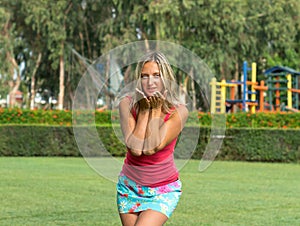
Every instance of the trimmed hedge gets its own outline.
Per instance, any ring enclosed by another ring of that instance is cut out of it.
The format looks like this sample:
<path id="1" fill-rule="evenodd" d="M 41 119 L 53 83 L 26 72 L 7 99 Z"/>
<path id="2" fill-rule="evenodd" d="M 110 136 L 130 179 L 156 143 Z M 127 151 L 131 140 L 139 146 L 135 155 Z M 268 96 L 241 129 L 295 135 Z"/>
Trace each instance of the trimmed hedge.
<path id="1" fill-rule="evenodd" d="M 223 160 L 262 161 L 267 162 L 300 162 L 300 130 L 290 129 L 262 129 L 230 128 L 226 130 L 226 135 L 219 153 L 216 159 Z M 4 125 L 0 127 L 0 156 L 82 156 L 78 149 L 74 136 L 73 127 L 69 126 L 46 126 Z M 102 142 L 107 150 L 114 156 L 124 156 L 125 152 L 125 147 L 116 135 L 113 127 L 109 126 L 99 126 L 96 128 Z M 210 129 L 207 127 L 201 127 L 200 134 L 197 147 L 193 154 L 192 158 L 197 159 L 201 158 L 208 142 L 210 138 Z M 91 149 L 88 156 L 96 156 L 104 150 L 95 151 Z M 200 128 L 190 127 L 186 127 L 191 132 Z M 88 140 L 87 145 L 97 141 Z M 188 144 L 189 140 L 179 140 Z"/>
<path id="2" fill-rule="evenodd" d="M 234 160 L 253 161 L 276 162 L 300 162 L 300 130 L 292 129 L 244 129 L 236 128 L 234 129 L 227 129 L 226 132 L 226 138 L 225 138 L 220 152 L 218 158 L 225 160 Z"/>
<path id="3" fill-rule="evenodd" d="M 73 134 L 72 127 L 46 126 L 6 125 L 2 125 L 4 126 L 0 126 L 0 156 L 80 156 Z"/>
<path id="4" fill-rule="evenodd" d="M 290 128 L 300 129 L 300 113 L 290 113 L 286 112 L 270 113 L 260 113 L 252 114 L 245 112 L 239 112 L 241 113 L 226 114 L 226 124 L 227 128 L 281 128 L 285 129 Z M 51 125 L 72 126 L 72 111 L 46 110 L 39 110 L 17 109 L 18 108 L 10 109 L 0 109 L 0 124 L 4 124 L 8 125 L 15 124 L 29 125 L 36 124 Z M 75 115 L 78 126 L 79 125 L 96 123 L 98 125 L 117 123 L 118 116 L 118 112 L 114 111 L 101 111 L 103 112 L 95 111 L 91 112 L 83 111 L 77 111 Z M 192 112 L 190 114 L 188 125 L 194 126 L 199 124 L 200 121 L 201 126 L 210 126 L 212 122 L 212 115 L 208 113 Z"/>
<path id="5" fill-rule="evenodd" d="M 300 113 L 282 112 L 273 112 L 263 113 L 259 112 L 254 114 L 247 112 L 241 112 L 235 113 L 226 114 L 226 127 L 229 128 L 280 128 L 285 129 L 289 128 L 300 129 Z M 212 119 L 212 115 L 208 113 L 203 113 L 199 112 L 198 117 L 202 125 L 210 126 Z M 194 113 L 190 114 L 195 118 Z"/>
<path id="6" fill-rule="evenodd" d="M 53 125 L 68 126 L 72 125 L 72 111 L 66 110 L 38 110 L 20 109 L 16 108 L 6 109 L 0 108 L 0 125 L 6 124 L 13 125 L 11 124 L 26 125 L 30 125 L 34 124 L 43 125 Z M 85 111 L 76 111 L 76 119 L 87 124 L 93 123 L 94 121 L 98 124 L 106 124 L 111 122 L 112 115 L 112 111 L 101 111 L 103 112 L 95 111 L 91 112 Z"/>

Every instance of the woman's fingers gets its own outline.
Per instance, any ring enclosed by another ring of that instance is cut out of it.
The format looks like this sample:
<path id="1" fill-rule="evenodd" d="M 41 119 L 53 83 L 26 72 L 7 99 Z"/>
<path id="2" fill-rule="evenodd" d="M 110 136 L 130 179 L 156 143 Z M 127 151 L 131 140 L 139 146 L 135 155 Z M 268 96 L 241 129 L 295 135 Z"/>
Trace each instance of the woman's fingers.
<path id="1" fill-rule="evenodd" d="M 137 93 L 141 95 L 142 97 L 140 98 L 147 98 L 144 93 L 144 92 L 140 90 L 137 88 L 136 89 Z"/>
<path id="2" fill-rule="evenodd" d="M 161 92 L 157 91 L 154 93 L 154 96 L 161 98 L 165 100 L 167 95 L 168 90 L 165 90 L 163 94 Z"/>
<path id="3" fill-rule="evenodd" d="M 136 91 L 142 94 L 144 93 L 140 90 L 141 89 L 136 88 Z"/>
<path id="4" fill-rule="evenodd" d="M 137 95 L 137 99 L 139 106 L 139 107 L 141 111 L 149 110 L 151 106 L 150 103 L 150 102 L 143 92 L 137 88 L 136 89 Z"/>
<path id="5" fill-rule="evenodd" d="M 152 109 L 159 108 L 162 106 L 164 99 L 161 93 L 160 92 L 156 92 L 152 95 L 154 96 L 149 97 L 150 103 Z"/>

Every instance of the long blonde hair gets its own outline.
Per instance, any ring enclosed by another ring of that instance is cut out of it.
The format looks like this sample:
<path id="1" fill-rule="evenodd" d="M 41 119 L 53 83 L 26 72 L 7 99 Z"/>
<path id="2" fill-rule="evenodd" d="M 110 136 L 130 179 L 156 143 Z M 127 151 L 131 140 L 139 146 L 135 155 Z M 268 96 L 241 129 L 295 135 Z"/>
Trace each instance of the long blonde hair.
<path id="1" fill-rule="evenodd" d="M 142 90 L 141 77 L 141 72 L 146 62 L 156 62 L 159 68 L 160 74 L 164 88 L 164 90 L 167 90 L 166 100 L 163 105 L 162 109 L 165 113 L 169 113 L 171 108 L 172 108 L 177 105 L 181 104 L 177 94 L 178 90 L 178 85 L 177 85 L 175 76 L 170 64 L 164 54 L 158 51 L 150 51 L 142 57 L 140 61 L 138 63 L 135 70 L 136 88 Z M 131 106 L 132 107 L 138 108 L 137 104 L 138 100 L 136 94 L 134 94 L 133 97 L 132 101 Z"/>

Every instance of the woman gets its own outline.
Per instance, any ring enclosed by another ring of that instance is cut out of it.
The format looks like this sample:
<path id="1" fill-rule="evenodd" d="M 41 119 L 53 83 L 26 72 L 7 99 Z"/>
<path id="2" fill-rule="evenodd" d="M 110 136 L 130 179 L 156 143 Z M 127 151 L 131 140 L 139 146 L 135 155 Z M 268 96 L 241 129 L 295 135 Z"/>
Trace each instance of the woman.
<path id="1" fill-rule="evenodd" d="M 172 69 L 165 56 L 157 50 L 146 54 L 138 64 L 135 72 L 137 81 L 136 90 L 134 95 L 124 97 L 120 102 L 119 107 L 121 126 L 125 142 L 128 149 L 122 170 L 120 174 L 117 186 L 117 200 L 121 221 L 124 226 L 143 225 L 159 226 L 164 224 L 171 215 L 175 208 L 181 195 L 181 183 L 179 179 L 178 171 L 175 166 L 173 154 L 177 139 L 188 117 L 188 111 L 186 107 L 180 103 L 176 93 L 178 89 Z"/>

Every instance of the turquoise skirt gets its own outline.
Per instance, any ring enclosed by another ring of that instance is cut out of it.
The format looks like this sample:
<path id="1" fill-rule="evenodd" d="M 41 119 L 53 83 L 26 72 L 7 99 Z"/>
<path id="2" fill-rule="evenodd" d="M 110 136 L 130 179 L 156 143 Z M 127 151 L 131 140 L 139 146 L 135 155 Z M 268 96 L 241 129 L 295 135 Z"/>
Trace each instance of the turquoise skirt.
<path id="1" fill-rule="evenodd" d="M 124 175 L 120 175 L 117 185 L 117 201 L 118 209 L 119 213 L 135 213 L 147 210 L 148 209 L 154 210 L 162 213 L 169 218 L 176 207 L 182 193 L 181 189 L 182 185 L 180 180 L 175 181 L 166 185 L 161 186 L 157 187 L 150 187 L 139 185 Z"/>

